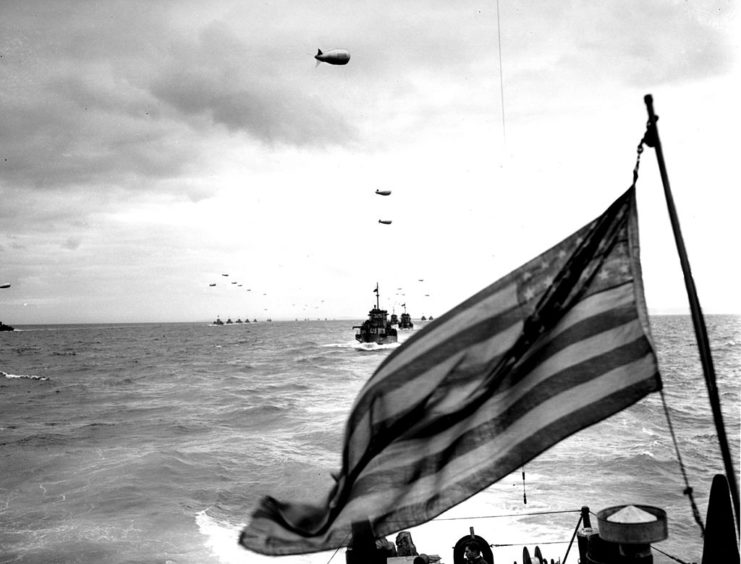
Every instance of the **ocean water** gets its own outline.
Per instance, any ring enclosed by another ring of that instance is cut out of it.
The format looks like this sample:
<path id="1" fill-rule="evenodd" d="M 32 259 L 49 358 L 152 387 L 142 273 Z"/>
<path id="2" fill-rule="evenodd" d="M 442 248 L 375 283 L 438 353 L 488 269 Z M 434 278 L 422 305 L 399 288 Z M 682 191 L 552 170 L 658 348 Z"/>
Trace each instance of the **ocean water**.
<path id="1" fill-rule="evenodd" d="M 288 500 L 320 499 L 331 486 L 330 472 L 339 467 L 344 422 L 358 389 L 395 345 L 361 347 L 353 340 L 352 320 L 255 323 L 217 327 L 203 323 L 181 324 L 33 326 L 0 336 L 0 563 L 244 563 L 345 563 L 344 551 L 276 558 L 262 557 L 238 547 L 237 537 L 257 499 L 266 494 Z M 547 558 L 562 558 L 577 522 L 579 507 L 587 505 L 593 513 L 612 505 L 635 502 L 663 507 L 669 515 L 669 538 L 655 547 L 689 562 L 701 559 L 702 539 L 692 517 L 659 396 L 655 395 L 559 444 L 525 466 L 525 485 L 518 471 L 430 523 L 410 530 L 419 552 L 440 555 L 446 564 L 452 564 L 452 545 L 472 528 L 494 546 L 495 562 L 519 562 L 523 546 L 539 546 Z M 683 459 L 704 520 L 711 477 L 723 468 L 689 316 L 657 316 L 651 319 L 667 398 Z M 741 316 L 707 316 L 726 425 L 738 474 L 741 433 Z M 655 562 L 672 562 L 656 551 Z M 574 546 L 568 561 L 578 561 Z"/>

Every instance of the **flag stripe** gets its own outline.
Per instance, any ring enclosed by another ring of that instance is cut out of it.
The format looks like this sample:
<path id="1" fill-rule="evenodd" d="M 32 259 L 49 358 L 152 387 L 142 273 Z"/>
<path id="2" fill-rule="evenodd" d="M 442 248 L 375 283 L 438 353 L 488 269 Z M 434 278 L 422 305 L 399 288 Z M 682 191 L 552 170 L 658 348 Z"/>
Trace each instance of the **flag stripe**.
<path id="1" fill-rule="evenodd" d="M 525 441 L 513 444 L 500 457 L 493 461 L 502 469 L 502 478 L 538 455 L 552 445 L 554 437 L 566 437 L 583 428 L 583 420 L 592 420 L 588 417 L 595 412 L 606 414 L 603 419 L 615 414 L 624 408 L 624 397 L 632 397 L 636 401 L 654 390 L 643 378 L 630 386 L 623 388 L 588 405 L 576 409 L 536 431 Z M 474 473 L 469 478 L 450 485 L 442 484 L 431 485 L 427 488 L 433 492 L 430 497 L 419 502 L 396 506 L 390 511 L 376 520 L 375 530 L 380 535 L 389 534 L 399 529 L 399 524 L 414 521 L 424 522 L 432 519 L 444 511 L 481 491 L 490 485 L 490 477 Z M 503 470 L 511 467 L 509 473 Z"/>
<path id="2" fill-rule="evenodd" d="M 522 378 L 514 385 L 506 390 L 492 395 L 482 407 L 482 411 L 486 413 L 493 412 L 503 412 L 510 408 L 513 403 L 517 401 L 523 396 L 529 394 L 532 388 L 552 377 L 558 376 L 559 372 L 567 371 L 571 365 L 576 369 L 580 367 L 575 362 L 570 365 L 559 366 L 560 362 L 554 361 L 553 365 L 544 365 L 538 370 Z M 637 334 L 637 325 L 633 323 L 628 326 L 616 330 L 604 335 L 605 338 L 615 337 L 618 330 L 626 337 Z M 586 356 L 584 362 L 592 363 L 587 367 L 591 370 L 599 369 L 598 361 L 603 357 L 596 356 L 599 351 L 593 349 Z M 408 445 L 390 447 L 390 453 L 396 455 L 395 450 L 403 451 Z M 415 429 L 411 429 L 409 433 L 402 436 L 400 440 L 405 439 Z M 460 411 L 460 406 L 455 406 L 455 412 Z M 431 409 L 431 418 L 436 410 Z M 609 360 L 615 360 L 614 356 Z M 475 414 L 480 417 L 480 413 Z"/>
<path id="3" fill-rule="evenodd" d="M 485 422 L 472 427 L 471 416 L 457 412 L 448 416 L 462 415 L 459 421 L 452 423 L 444 417 L 425 427 L 423 432 L 403 437 L 385 453 L 374 460 L 356 481 L 355 494 L 363 491 L 361 486 L 365 480 L 372 480 L 383 473 L 391 483 L 407 483 L 401 476 L 408 471 L 408 459 L 414 459 L 420 451 L 425 453 L 424 467 L 434 473 L 453 456 L 451 448 L 456 449 L 455 456 L 474 448 L 479 440 L 489 441 L 491 437 L 500 433 L 515 421 L 523 417 L 535 407 L 549 399 L 594 379 L 594 375 L 607 361 L 619 365 L 642 354 L 650 354 L 650 348 L 642 338 L 629 344 L 560 371 L 535 384 L 528 383 L 520 386 L 523 390 L 516 400 L 504 408 L 496 404 L 498 398 L 493 398 L 482 406 L 482 411 L 497 413 Z M 385 460 L 398 468 L 399 475 L 392 473 L 392 468 L 384 465 Z M 430 445 L 443 444 L 443 448 L 432 454 Z M 460 427 L 468 428 L 465 433 L 457 436 L 455 432 Z"/>
<path id="4" fill-rule="evenodd" d="M 422 454 L 433 457 L 449 445 L 461 440 L 472 440 L 462 438 L 461 428 L 471 427 L 471 437 L 476 437 L 476 433 L 483 429 L 488 432 L 496 430 L 495 424 L 499 426 L 505 425 L 510 420 L 514 420 L 532 407 L 532 401 L 537 398 L 547 398 L 566 392 L 570 386 L 579 385 L 578 381 L 564 380 L 562 375 L 558 374 L 544 382 L 522 382 L 515 399 L 496 397 L 490 399 L 475 416 L 463 421 L 456 426 L 440 432 L 437 436 L 424 438 L 414 441 L 404 437 L 386 453 L 373 461 L 359 480 L 365 479 L 364 477 L 380 470 L 387 470 L 382 466 L 387 464 L 392 471 L 395 466 L 406 465 Z M 483 419 L 481 413 L 496 413 L 497 411 L 503 414 L 498 420 Z M 592 364 L 585 363 L 580 367 L 582 371 L 592 370 Z M 582 380 L 589 377 L 586 371 L 582 376 Z M 616 360 L 614 355 L 610 360 Z"/>
<path id="5" fill-rule="evenodd" d="M 545 340 L 541 346 L 533 348 L 533 353 L 526 356 L 511 373 L 504 378 L 503 385 L 507 386 L 511 381 L 514 385 L 520 374 L 536 371 L 545 366 L 552 370 L 557 364 L 567 366 L 576 362 L 580 355 L 593 355 L 602 350 L 608 351 L 633 337 L 643 337 L 643 330 L 632 307 L 622 306 L 596 316 L 579 321 L 549 339 Z M 630 330 L 628 335 L 623 334 L 626 328 Z"/>

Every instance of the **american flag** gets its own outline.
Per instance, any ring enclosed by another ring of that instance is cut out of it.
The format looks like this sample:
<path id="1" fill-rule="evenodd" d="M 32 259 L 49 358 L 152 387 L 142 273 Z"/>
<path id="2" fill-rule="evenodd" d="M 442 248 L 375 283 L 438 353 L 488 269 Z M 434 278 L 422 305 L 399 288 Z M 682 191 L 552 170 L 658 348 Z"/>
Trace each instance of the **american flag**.
<path id="1" fill-rule="evenodd" d="M 263 554 L 279 555 L 324 551 L 348 545 L 353 522 L 369 521 L 376 536 L 384 536 L 430 520 L 511 473 L 564 438 L 623 409 L 661 387 L 643 294 L 639 257 L 635 188 L 629 189 L 600 216 L 569 237 L 486 288 L 413 335 L 384 360 L 357 396 L 346 426 L 342 468 L 323 506 L 284 502 L 265 496 L 239 539 L 244 547 Z"/>

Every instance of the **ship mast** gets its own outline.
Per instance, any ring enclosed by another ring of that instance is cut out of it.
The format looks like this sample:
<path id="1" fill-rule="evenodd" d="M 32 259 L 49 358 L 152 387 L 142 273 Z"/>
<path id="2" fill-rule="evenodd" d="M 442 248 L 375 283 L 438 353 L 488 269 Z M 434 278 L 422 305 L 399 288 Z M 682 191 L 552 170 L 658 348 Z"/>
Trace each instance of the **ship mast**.
<path id="1" fill-rule="evenodd" d="M 658 117 L 654 111 L 652 95 L 647 94 L 644 98 L 648 114 L 648 125 L 645 141 L 648 146 L 654 148 L 656 155 L 675 241 L 682 269 L 701 361 L 723 461 L 736 516 L 736 530 L 739 531 L 739 496 L 733 462 L 725 430 L 716 378 L 707 331 L 691 271 L 670 186 L 657 126 Z"/>

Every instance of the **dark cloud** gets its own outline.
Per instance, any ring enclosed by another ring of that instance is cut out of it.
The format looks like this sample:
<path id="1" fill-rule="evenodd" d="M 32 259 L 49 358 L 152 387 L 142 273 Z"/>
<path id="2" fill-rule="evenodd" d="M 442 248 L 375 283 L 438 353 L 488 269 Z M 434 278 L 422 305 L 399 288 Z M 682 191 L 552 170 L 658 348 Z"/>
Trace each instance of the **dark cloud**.
<path id="1" fill-rule="evenodd" d="M 112 197 L 103 191 L 92 192 L 59 187 L 43 191 L 18 189 L 8 190 L 0 189 L 0 200 L 3 204 L 0 208 L 0 223 L 3 232 L 12 237 L 30 234 L 57 234 L 61 238 L 67 238 L 88 230 L 90 224 L 82 219 L 94 214 L 97 210 L 110 208 Z"/>
<path id="2" fill-rule="evenodd" d="M 114 185 L 130 190 L 151 189 L 152 181 L 171 179 L 209 169 L 207 143 L 219 137 L 245 135 L 245 140 L 301 146 L 343 144 L 356 135 L 337 107 L 299 85 L 290 70 L 273 68 L 276 55 L 263 45 L 263 51 L 243 44 L 224 26 L 213 23 L 195 34 L 174 24 L 167 9 L 148 6 L 140 11 L 130 4 L 106 3 L 105 8 L 72 2 L 62 5 L 40 3 L 35 11 L 15 2 L 2 11 L 9 17 L 0 26 L 2 34 L 0 72 L 3 89 L 0 104 L 0 185 L 21 188 L 51 189 L 58 186 L 83 187 L 91 184 L 101 189 Z M 202 186 L 192 198 L 203 198 Z M 309 69 L 312 59 L 303 61 Z"/>
<path id="3" fill-rule="evenodd" d="M 156 106 L 146 92 L 132 84 L 132 78 L 121 75 L 115 61 L 78 62 L 77 70 L 70 73 L 66 67 L 70 61 L 56 58 L 51 46 L 41 44 L 35 59 L 44 61 L 34 63 L 7 56 L 0 73 L 11 85 L 4 93 L 0 115 L 0 182 L 9 187 L 51 189 L 60 186 L 82 187 L 93 184 L 102 189 L 111 185 L 127 186 L 135 190 L 145 184 L 144 179 L 167 178 L 181 173 L 197 158 L 197 148 L 193 144 L 173 142 L 187 137 L 189 128 L 166 116 L 158 115 Z"/>
<path id="4" fill-rule="evenodd" d="M 332 103 L 322 99 L 297 80 L 294 73 L 302 68 L 293 61 L 285 61 L 287 55 L 279 49 L 259 49 L 239 41 L 223 23 L 207 26 L 194 45 L 183 45 L 171 54 L 166 66 L 151 85 L 151 91 L 159 101 L 171 106 L 186 116 L 206 117 L 209 122 L 223 126 L 232 132 L 243 132 L 256 139 L 272 144 L 278 143 L 298 146 L 343 144 L 355 137 L 353 129 Z M 302 66 L 309 67 L 310 58 L 302 59 Z"/>
<path id="5" fill-rule="evenodd" d="M 176 124 L 158 122 L 147 118 L 144 111 L 137 117 L 121 111 L 107 112 L 91 105 L 82 106 L 58 92 L 47 96 L 43 105 L 16 107 L 11 117 L 0 117 L 0 128 L 16 133 L 12 138 L 4 137 L 0 142 L 0 152 L 5 156 L 0 168 L 0 178 L 10 186 L 44 188 L 69 185 L 77 187 L 94 184 L 102 188 L 108 185 L 129 186 L 134 189 L 141 186 L 142 179 L 165 178 L 182 173 L 197 156 L 196 147 L 172 142 L 180 129 Z"/>
<path id="6" fill-rule="evenodd" d="M 61 244 L 62 248 L 69 250 L 74 250 L 78 249 L 81 244 L 81 239 L 77 237 L 69 237 Z"/>

